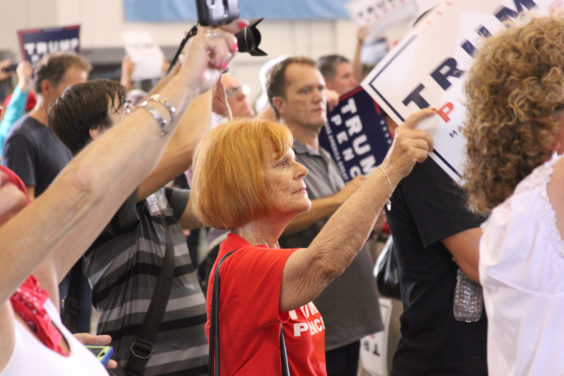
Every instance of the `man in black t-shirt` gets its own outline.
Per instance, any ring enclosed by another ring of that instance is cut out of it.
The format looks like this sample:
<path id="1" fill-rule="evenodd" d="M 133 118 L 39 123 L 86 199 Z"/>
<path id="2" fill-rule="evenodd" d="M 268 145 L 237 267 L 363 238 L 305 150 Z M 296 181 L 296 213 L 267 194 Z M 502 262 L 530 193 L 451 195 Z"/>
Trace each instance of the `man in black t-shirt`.
<path id="1" fill-rule="evenodd" d="M 396 247 L 400 274 L 401 292 L 404 310 L 401 320 L 401 339 L 394 357 L 391 375 L 486 375 L 486 331 L 487 323 L 484 310 L 481 319 L 477 323 L 456 322 L 453 313 L 453 300 L 456 281 L 457 263 L 470 279 L 478 282 L 478 249 L 481 232 L 479 226 L 484 219 L 466 210 L 464 193 L 432 159 L 428 158 L 424 163 L 416 165 L 411 174 L 400 182 L 391 199 L 391 210 L 386 212 Z"/>
<path id="2" fill-rule="evenodd" d="M 61 141 L 55 137 L 49 129 L 47 118 L 49 109 L 60 96 L 66 88 L 77 83 L 85 82 L 91 69 L 91 65 L 83 58 L 72 53 L 55 53 L 43 57 L 36 65 L 34 71 L 35 80 L 34 89 L 37 96 L 37 104 L 31 112 L 16 123 L 7 138 L 3 151 L 5 164 L 19 176 L 26 186 L 30 200 L 34 199 L 44 191 L 73 156 Z"/>

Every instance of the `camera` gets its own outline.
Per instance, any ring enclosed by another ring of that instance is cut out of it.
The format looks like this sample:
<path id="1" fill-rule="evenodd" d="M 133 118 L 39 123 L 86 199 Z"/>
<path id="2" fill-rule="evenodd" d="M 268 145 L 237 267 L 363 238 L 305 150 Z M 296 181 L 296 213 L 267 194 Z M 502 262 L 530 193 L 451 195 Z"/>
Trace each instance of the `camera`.
<path id="1" fill-rule="evenodd" d="M 226 24 L 238 18 L 240 13 L 239 10 L 238 0 L 196 0 L 199 23 L 204 26 L 210 26 Z"/>
<path id="2" fill-rule="evenodd" d="M 196 0 L 198 16 L 198 22 L 204 26 L 210 26 L 226 24 L 238 18 L 240 14 L 238 0 Z M 250 21 L 250 25 L 235 34 L 240 52 L 247 52 L 253 56 L 264 56 L 267 54 L 258 48 L 262 36 L 256 26 L 264 19 L 258 18 Z"/>

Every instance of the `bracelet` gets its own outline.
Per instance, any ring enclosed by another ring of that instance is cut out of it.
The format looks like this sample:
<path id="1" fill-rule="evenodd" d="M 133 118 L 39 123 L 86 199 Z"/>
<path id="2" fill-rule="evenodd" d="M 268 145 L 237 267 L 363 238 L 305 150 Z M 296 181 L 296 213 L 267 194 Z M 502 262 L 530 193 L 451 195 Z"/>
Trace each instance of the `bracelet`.
<path id="1" fill-rule="evenodd" d="M 159 103 L 165 107 L 168 110 L 170 117 L 169 123 L 173 121 L 176 110 L 176 106 L 175 108 L 166 98 L 162 97 L 158 94 L 154 94 L 145 100 L 145 102 L 154 101 Z"/>
<path id="2" fill-rule="evenodd" d="M 161 129 L 161 136 L 163 136 L 167 134 L 169 130 L 168 127 L 169 122 L 165 119 L 163 117 L 159 111 L 154 107 L 148 104 L 146 100 L 144 102 L 137 106 L 137 108 L 141 108 L 149 112 L 157 122 L 159 125 Z"/>
<path id="3" fill-rule="evenodd" d="M 394 191 L 393 186 L 389 177 L 386 171 L 382 166 L 383 165 L 379 165 L 378 168 L 381 169 L 381 170 L 385 176 L 389 184 L 390 188 L 390 193 L 386 201 L 386 206 L 389 212 L 391 209 L 391 203 L 390 198 Z"/>

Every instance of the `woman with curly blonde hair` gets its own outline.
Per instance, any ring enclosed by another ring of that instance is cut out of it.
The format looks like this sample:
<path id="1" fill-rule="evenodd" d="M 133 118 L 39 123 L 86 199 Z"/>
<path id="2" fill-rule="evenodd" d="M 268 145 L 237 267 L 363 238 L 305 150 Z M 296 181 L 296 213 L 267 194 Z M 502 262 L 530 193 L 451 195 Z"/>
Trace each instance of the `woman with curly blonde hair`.
<path id="1" fill-rule="evenodd" d="M 488 366 L 491 375 L 564 374 L 564 358 L 560 356 L 564 327 L 561 314 L 564 310 L 564 241 L 564 161 L 560 156 L 564 150 L 564 18 L 552 16 L 544 18 L 534 18 L 523 25 L 511 27 L 484 41 L 468 74 L 466 85 L 468 120 L 464 133 L 468 140 L 467 148 L 468 158 L 465 181 L 471 207 L 482 212 L 491 212 L 490 218 L 482 225 L 483 233 L 480 245 L 479 271 L 488 317 Z"/>

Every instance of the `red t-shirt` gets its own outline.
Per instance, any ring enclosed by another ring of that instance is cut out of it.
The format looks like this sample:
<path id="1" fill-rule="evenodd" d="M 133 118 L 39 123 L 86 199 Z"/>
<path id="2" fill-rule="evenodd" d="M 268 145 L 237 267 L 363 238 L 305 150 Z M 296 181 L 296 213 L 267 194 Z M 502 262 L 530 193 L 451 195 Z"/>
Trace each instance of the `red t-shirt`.
<path id="1" fill-rule="evenodd" d="M 326 375 L 324 344 L 325 340 L 325 329 L 320 313 L 311 302 L 295 310 L 288 312 L 280 312 L 279 307 L 283 268 L 288 258 L 296 249 L 274 249 L 261 245 L 252 245 L 238 235 L 229 234 L 226 240 L 221 244 L 219 253 L 209 279 L 207 298 L 207 315 L 206 332 L 209 338 L 210 320 L 213 284 L 217 262 L 226 254 L 233 250 L 238 250 L 223 262 L 220 270 L 221 278 L 219 312 L 221 373 L 225 375 L 281 375 L 279 327 L 283 323 L 290 370 L 291 375 Z"/>

